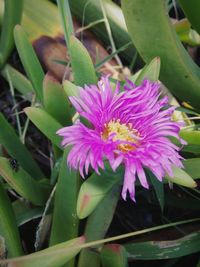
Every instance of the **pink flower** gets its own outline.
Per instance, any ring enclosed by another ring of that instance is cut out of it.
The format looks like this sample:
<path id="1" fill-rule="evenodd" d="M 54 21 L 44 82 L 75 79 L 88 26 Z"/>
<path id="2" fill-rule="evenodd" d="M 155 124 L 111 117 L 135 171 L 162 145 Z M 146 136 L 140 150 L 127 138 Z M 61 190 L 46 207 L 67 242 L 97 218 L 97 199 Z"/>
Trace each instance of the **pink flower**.
<path id="1" fill-rule="evenodd" d="M 87 175 L 90 165 L 99 175 L 99 167 L 104 169 L 104 161 L 107 159 L 114 172 L 120 164 L 124 165 L 125 170 L 122 194 L 123 199 L 126 199 L 127 192 L 129 192 L 131 199 L 135 201 L 135 183 L 137 177 L 143 187 L 148 188 L 148 184 L 143 167 L 148 168 L 161 182 L 165 175 L 173 176 L 172 166 L 183 167 L 181 161 L 182 157 L 178 154 L 179 148 L 167 138 L 171 136 L 183 141 L 179 137 L 180 123 L 171 121 L 171 116 L 175 108 L 168 106 L 168 97 L 160 97 L 159 83 L 153 83 L 148 80 L 144 80 L 142 84 L 136 87 L 131 81 L 127 80 L 127 84 L 124 87 L 124 91 L 120 92 L 120 87 L 117 83 L 116 90 L 112 89 L 107 77 L 103 77 L 97 85 L 92 85 L 81 88 L 79 97 L 70 97 L 70 100 L 77 112 L 89 122 L 91 126 L 89 128 L 79 121 L 74 125 L 57 130 L 57 134 L 63 137 L 62 146 L 71 146 L 67 161 L 69 166 L 75 169 L 79 169 L 80 174 L 84 177 L 84 171 Z"/>

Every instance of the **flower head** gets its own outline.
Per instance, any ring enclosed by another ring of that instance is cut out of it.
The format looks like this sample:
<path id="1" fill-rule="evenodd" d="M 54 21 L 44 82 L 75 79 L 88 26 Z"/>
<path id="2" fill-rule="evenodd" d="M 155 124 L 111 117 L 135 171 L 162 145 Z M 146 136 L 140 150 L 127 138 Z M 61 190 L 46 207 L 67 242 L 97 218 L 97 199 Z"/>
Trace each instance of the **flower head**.
<path id="1" fill-rule="evenodd" d="M 99 168 L 104 169 L 104 160 L 108 160 L 114 172 L 120 164 L 123 164 L 125 169 L 122 196 L 125 200 L 128 191 L 131 199 L 135 201 L 135 182 L 137 177 L 143 187 L 148 188 L 148 184 L 144 169 L 147 168 L 160 180 L 166 175 L 173 176 L 172 166 L 183 167 L 181 161 L 182 157 L 178 154 L 179 148 L 170 141 L 168 137 L 172 136 L 180 140 L 179 135 L 180 123 L 172 121 L 171 117 L 175 108 L 168 105 L 168 97 L 160 97 L 159 83 L 153 83 L 148 80 L 144 80 L 142 84 L 136 87 L 132 82 L 128 80 L 123 92 L 120 92 L 120 87 L 118 83 L 114 91 L 111 87 L 107 77 L 103 77 L 97 85 L 85 86 L 85 88 L 80 88 L 80 93 L 79 97 L 70 97 L 71 102 L 81 117 L 87 119 L 91 126 L 89 128 L 79 121 L 72 126 L 66 127 L 58 130 L 57 134 L 63 137 L 62 146 L 72 146 L 67 159 L 69 166 L 75 169 L 79 169 L 80 174 L 84 177 L 84 171 L 87 175 L 90 165 L 99 174 Z"/>

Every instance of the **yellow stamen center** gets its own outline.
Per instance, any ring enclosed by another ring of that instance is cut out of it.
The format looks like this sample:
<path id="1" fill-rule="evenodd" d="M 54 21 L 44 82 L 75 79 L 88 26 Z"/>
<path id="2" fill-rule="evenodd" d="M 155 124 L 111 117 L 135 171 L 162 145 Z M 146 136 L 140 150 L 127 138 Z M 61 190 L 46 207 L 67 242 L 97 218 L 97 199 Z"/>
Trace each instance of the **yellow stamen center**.
<path id="1" fill-rule="evenodd" d="M 102 138 L 103 140 L 107 140 L 110 136 L 111 137 L 113 141 L 122 141 L 122 143 L 119 144 L 118 147 L 122 152 L 126 152 L 135 150 L 136 147 L 135 144 L 138 144 L 139 140 L 139 134 L 137 130 L 133 128 L 131 123 L 126 124 L 120 123 L 120 122 L 119 118 L 118 120 L 113 119 L 108 123 L 104 125 L 104 130 L 102 133 Z"/>

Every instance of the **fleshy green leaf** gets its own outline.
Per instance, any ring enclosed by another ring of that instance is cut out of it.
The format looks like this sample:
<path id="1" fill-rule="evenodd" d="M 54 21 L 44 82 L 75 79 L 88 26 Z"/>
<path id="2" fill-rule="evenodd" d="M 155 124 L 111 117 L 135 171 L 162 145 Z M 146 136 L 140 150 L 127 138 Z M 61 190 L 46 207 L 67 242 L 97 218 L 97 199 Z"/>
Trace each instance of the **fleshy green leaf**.
<path id="1" fill-rule="evenodd" d="M 187 19 L 184 19 L 177 21 L 174 25 L 176 32 L 178 35 L 181 41 L 192 46 L 196 46 L 200 45 L 200 36 L 196 31 L 191 28 L 191 25 Z"/>
<path id="2" fill-rule="evenodd" d="M 187 102 L 198 109 L 200 109 L 200 72 L 199 68 L 192 60 L 182 45 L 175 32 L 167 14 L 166 4 L 164 0 L 155 0 L 151 1 L 147 0 L 122 0 L 122 8 L 125 18 L 128 30 L 133 42 L 144 61 L 148 62 L 157 56 L 161 58 L 161 66 L 160 79 L 174 95 Z M 190 93 L 188 93 L 188 88 L 190 88 Z"/>
<path id="3" fill-rule="evenodd" d="M 114 185 L 121 182 L 121 171 L 115 172 L 117 173 L 113 173 L 106 171 L 99 175 L 95 173 L 84 182 L 81 187 L 80 190 L 78 197 L 77 208 L 77 214 L 80 219 L 82 219 L 88 216 L 96 207 Z"/>
<path id="4" fill-rule="evenodd" d="M 17 225 L 20 226 L 32 220 L 37 218 L 42 217 L 43 211 L 44 213 L 44 208 L 42 207 L 31 207 L 29 203 L 20 199 L 21 200 L 17 200 L 12 203 L 12 206 L 15 214 L 16 220 Z"/>
<path id="5" fill-rule="evenodd" d="M 44 178 L 44 175 L 36 163 L 33 159 L 31 154 L 21 142 L 16 134 L 14 130 L 9 124 L 1 113 L 0 114 L 0 123 L 1 127 L 0 134 L 0 142 L 5 148 L 12 157 L 16 159 L 23 168 L 25 170 L 30 174 L 33 178 L 38 179 Z"/>
<path id="6" fill-rule="evenodd" d="M 97 78 L 93 64 L 88 52 L 81 42 L 75 37 L 71 35 L 70 40 L 70 54 L 72 69 L 74 77 L 74 81 L 76 85 L 83 86 L 86 84 L 88 85 L 91 84 L 96 84 L 97 82 Z"/>
<path id="7" fill-rule="evenodd" d="M 43 85 L 43 93 L 45 110 L 60 123 L 63 125 L 70 125 L 71 123 L 70 108 L 66 93 L 63 89 L 62 85 L 49 74 L 46 74 Z"/>
<path id="8" fill-rule="evenodd" d="M 79 237 L 79 238 L 74 239 L 67 242 L 61 243 L 57 245 L 51 247 L 38 252 L 33 253 L 26 256 L 16 258 L 12 260 L 9 260 L 9 266 L 16 267 L 36 267 L 40 266 L 45 267 L 59 267 L 61 266 L 73 258 L 80 250 L 79 248 L 76 248 L 76 246 L 79 246 L 84 243 L 84 239 L 83 237 Z"/>
<path id="9" fill-rule="evenodd" d="M 148 171 L 148 177 L 149 177 L 152 184 L 154 188 L 157 198 L 161 208 L 162 213 L 164 209 L 164 184 L 157 179 L 153 174 L 152 172 Z"/>
<path id="10" fill-rule="evenodd" d="M 69 96 L 74 96 L 78 97 L 79 95 L 79 87 L 67 80 L 66 79 L 63 83 L 64 90 L 69 98 Z"/>
<path id="11" fill-rule="evenodd" d="M 50 246 L 73 238 L 77 236 L 78 226 L 78 219 L 76 213 L 77 196 L 79 184 L 79 177 L 76 171 L 70 170 L 67 166 L 67 159 L 69 148 L 65 149 L 61 165 L 56 189 L 55 198 L 52 227 L 51 231 Z M 63 221 L 66 222 L 63 225 Z"/>
<path id="12" fill-rule="evenodd" d="M 186 145 L 188 146 L 184 146 L 182 150 L 182 151 L 189 152 L 195 154 L 200 155 L 200 145 Z"/>
<path id="13" fill-rule="evenodd" d="M 31 101 L 31 96 L 34 91 L 34 90 L 29 80 L 22 74 L 10 65 L 8 64 L 7 63 L 3 69 L 2 68 L 1 74 L 8 82 L 9 76 L 11 81 L 11 82 L 14 87 L 15 88 L 24 96 L 29 100 Z"/>
<path id="14" fill-rule="evenodd" d="M 148 79 L 152 81 L 158 81 L 160 70 L 160 58 L 158 57 L 156 57 L 141 70 L 135 81 L 135 84 L 139 86 L 144 79 Z"/>
<path id="15" fill-rule="evenodd" d="M 14 34 L 15 42 L 18 52 L 24 68 L 35 90 L 36 94 L 40 101 L 42 101 L 43 97 L 42 92 L 42 88 L 44 76 L 44 73 L 39 61 L 32 46 L 29 41 L 27 36 L 26 33 L 21 26 L 17 25 L 14 30 Z"/>
<path id="16" fill-rule="evenodd" d="M 0 158 L 0 174 L 13 189 L 20 195 L 31 202 L 36 205 L 42 205 L 46 202 L 49 192 L 49 187 L 41 182 L 35 180 L 25 171 L 19 166 L 18 170 L 13 169 L 8 159 L 1 157 Z"/>
<path id="17" fill-rule="evenodd" d="M 186 187 L 193 188 L 197 186 L 196 183 L 189 174 L 188 174 L 182 169 L 180 169 L 174 166 L 173 168 L 173 172 L 174 176 L 173 177 L 167 176 L 164 177 L 169 181 L 177 184 L 182 185 Z"/>
<path id="18" fill-rule="evenodd" d="M 199 34 L 200 34 L 200 25 L 199 16 L 200 4 L 199 0 L 194 0 L 190 1 L 186 0 L 179 0 L 179 2 L 185 14 L 191 23 L 194 29 L 196 29 Z"/>
<path id="19" fill-rule="evenodd" d="M 189 145 L 200 145 L 200 131 L 193 131 L 185 130 L 181 130 L 180 133 L 180 137 L 184 139 L 188 144 Z"/>
<path id="20" fill-rule="evenodd" d="M 36 126 L 47 138 L 51 140 L 51 142 L 57 146 L 58 147 L 60 147 L 61 139 L 57 134 L 56 136 L 56 131 L 61 128 L 62 128 L 62 125 L 58 122 L 51 116 L 45 111 L 43 109 L 39 108 L 31 107 L 29 107 L 24 109 L 25 112 L 28 117 Z"/>
<path id="21" fill-rule="evenodd" d="M 8 255 L 11 257 L 16 257 L 22 255 L 23 253 L 20 237 L 17 226 L 14 213 L 12 207 L 10 200 L 5 191 L 0 181 L 0 236 L 6 239 L 5 240 L 6 247 L 8 251 Z"/>
<path id="22" fill-rule="evenodd" d="M 139 260 L 148 260 L 167 259 L 181 257 L 198 252 L 199 251 L 200 241 L 200 231 L 193 233 L 185 236 L 179 239 L 167 241 L 150 241 L 132 244 L 126 244 L 125 247 L 127 251 L 128 255 L 128 258 L 132 260 L 138 259 Z"/>
<path id="23" fill-rule="evenodd" d="M 185 168 L 185 170 L 191 177 L 195 179 L 196 178 L 200 178 L 200 158 L 190 158 L 192 159 L 187 159 L 183 161 L 183 164 Z"/>
<path id="24" fill-rule="evenodd" d="M 114 215 L 117 203 L 118 202 L 120 189 L 119 188 L 119 184 L 118 184 L 114 186 L 113 187 L 104 198 L 98 205 L 91 215 L 88 217 L 87 221 L 84 235 L 86 238 L 87 242 L 104 238 L 105 235 L 109 227 Z M 97 267 L 100 266 L 100 258 L 98 254 L 88 249 L 83 249 L 80 254 L 78 267 L 85 267 L 89 266 L 90 262 L 93 262 L 93 267 Z M 103 220 L 99 218 L 104 218 Z"/>
<path id="25" fill-rule="evenodd" d="M 122 245 L 118 244 L 108 244 L 103 247 L 101 251 L 101 258 L 102 266 L 105 267 L 128 267 L 128 264 L 127 253 L 125 249 Z"/>
<path id="26" fill-rule="evenodd" d="M 14 2 L 11 0 L 7 0 L 3 2 L 5 3 L 3 21 L 1 29 L 0 48 L 0 66 L 2 67 L 6 61 L 10 53 L 14 46 L 13 30 L 15 25 L 20 23 L 22 15 L 23 7 L 23 0 L 14 1 Z"/>

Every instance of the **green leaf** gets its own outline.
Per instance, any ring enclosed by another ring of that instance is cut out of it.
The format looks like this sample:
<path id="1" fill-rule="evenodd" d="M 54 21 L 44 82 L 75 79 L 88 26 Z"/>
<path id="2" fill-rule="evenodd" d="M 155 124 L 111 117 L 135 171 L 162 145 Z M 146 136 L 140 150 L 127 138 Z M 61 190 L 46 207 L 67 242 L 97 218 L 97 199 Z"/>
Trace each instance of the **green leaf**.
<path id="1" fill-rule="evenodd" d="M 189 145 L 200 145 L 200 131 L 194 131 L 184 130 L 184 129 L 180 131 L 180 137 L 184 139 L 188 144 Z"/>
<path id="2" fill-rule="evenodd" d="M 45 204 L 46 201 L 49 193 L 49 186 L 41 182 L 35 180 L 25 171 L 19 166 L 19 168 L 17 171 L 13 169 L 8 159 L 1 157 L 0 158 L 0 174 L 13 189 L 20 195 L 31 202 L 36 205 L 41 205 Z"/>
<path id="3" fill-rule="evenodd" d="M 92 214 L 88 217 L 87 221 L 84 235 L 86 238 L 87 242 L 100 239 L 104 237 L 109 227 L 114 215 L 116 207 L 119 197 L 120 187 L 118 183 L 117 185 L 113 186 L 113 187 L 104 198 L 98 205 Z M 83 250 L 82 250 L 80 254 L 78 267 L 88 267 L 91 261 L 93 263 L 93 267 L 97 267 L 100 266 L 100 260 L 99 256 L 96 252 L 87 249 Z"/>
<path id="4" fill-rule="evenodd" d="M 183 161 L 183 164 L 185 168 L 185 170 L 191 177 L 195 179 L 196 178 L 200 178 L 200 158 L 190 158 L 192 159 L 187 159 Z"/>
<path id="5" fill-rule="evenodd" d="M 200 36 L 196 31 L 191 28 L 191 25 L 187 19 L 184 19 L 177 21 L 174 25 L 176 32 L 178 35 L 180 40 L 185 43 L 190 45 L 191 46 L 196 46 L 200 45 Z"/>
<path id="6" fill-rule="evenodd" d="M 67 80 L 64 80 L 63 84 L 64 90 L 69 98 L 69 96 L 74 96 L 78 97 L 79 95 L 79 87 Z"/>
<path id="7" fill-rule="evenodd" d="M 45 77 L 43 85 L 43 93 L 45 110 L 60 123 L 63 125 L 69 125 L 73 122 L 71 122 L 70 109 L 69 102 L 67 98 L 67 95 L 63 89 L 62 85 L 49 74 L 46 74 Z"/>
<path id="8" fill-rule="evenodd" d="M 199 34 L 200 34 L 200 23 L 199 18 L 200 2 L 197 0 L 187 1 L 189 0 L 179 0 L 179 2 L 185 14 L 191 23 L 194 29 L 196 29 Z"/>
<path id="9" fill-rule="evenodd" d="M 38 252 L 33 253 L 26 256 L 16 258 L 12 260 L 7 261 L 9 260 L 3 262 L 9 262 L 9 265 L 13 267 L 36 267 L 40 266 L 45 267 L 59 267 L 61 266 L 76 256 L 76 255 L 81 250 L 77 247 L 84 243 L 84 239 L 83 237 L 79 237 L 79 238 L 74 239 L 51 247 Z"/>
<path id="10" fill-rule="evenodd" d="M 55 145 L 60 148 L 61 139 L 56 133 L 58 129 L 62 128 L 62 125 L 58 122 L 51 116 L 45 111 L 43 109 L 39 108 L 31 107 L 27 107 L 29 108 L 25 108 L 24 110 L 29 119 L 33 122 L 40 131 Z"/>
<path id="11" fill-rule="evenodd" d="M 74 77 L 74 81 L 76 85 L 82 86 L 92 84 L 96 84 L 97 82 L 97 78 L 93 64 L 88 52 L 81 42 L 76 38 L 72 35 L 70 38 L 70 54 L 72 69 Z"/>
<path id="12" fill-rule="evenodd" d="M 152 172 L 148 171 L 148 177 L 149 177 L 152 184 L 154 188 L 157 198 L 161 208 L 162 213 L 164 209 L 164 184 L 157 179 Z"/>
<path id="13" fill-rule="evenodd" d="M 15 257 L 19 256 L 23 254 L 22 246 L 18 229 L 16 223 L 15 217 L 10 200 L 5 191 L 0 181 L 0 233 L 1 237 L 5 238 L 6 248 L 8 252 L 9 257 Z"/>
<path id="14" fill-rule="evenodd" d="M 77 206 L 77 214 L 80 219 L 82 219 L 88 216 L 96 207 L 102 200 L 115 184 L 120 183 L 122 178 L 122 174 L 120 170 L 115 173 L 105 171 L 100 174 L 102 175 L 97 175 L 96 173 L 92 174 L 82 185 L 79 192 Z"/>
<path id="15" fill-rule="evenodd" d="M 121 245 L 119 244 L 108 244 L 103 247 L 101 251 L 101 258 L 102 266 L 105 267 L 128 267 L 128 262 L 126 249 Z"/>
<path id="16" fill-rule="evenodd" d="M 185 186 L 186 187 L 193 188 L 197 186 L 196 182 L 192 179 L 193 178 L 182 169 L 180 169 L 174 166 L 173 168 L 173 172 L 174 176 L 173 177 L 167 176 L 165 176 L 165 180 L 166 179 L 171 182 L 181 185 Z"/>
<path id="17" fill-rule="evenodd" d="M 31 205 L 25 201 L 23 201 L 20 199 L 21 200 L 17 200 L 12 203 L 12 206 L 15 214 L 17 226 L 20 226 L 34 219 L 42 217 L 43 211 L 44 213 L 44 208 L 42 207 L 31 207 Z"/>
<path id="18" fill-rule="evenodd" d="M 11 156 L 17 160 L 24 170 L 26 170 L 30 175 L 36 179 L 40 179 L 44 178 L 44 175 L 36 163 L 33 159 L 31 154 L 21 142 L 16 134 L 14 130 L 9 124 L 1 113 L 0 114 L 0 123 L 1 127 L 0 136 L 0 142 L 5 148 Z"/>
<path id="19" fill-rule="evenodd" d="M 160 225 L 145 229 L 129 233 L 107 238 L 100 240 L 84 243 L 84 237 L 82 237 L 69 241 L 60 244 L 49 248 L 39 252 L 31 254 L 27 256 L 6 260 L 0 260 L 0 264 L 9 263 L 13 267 L 35 267 L 39 266 L 48 267 L 57 267 L 58 262 L 58 258 L 63 260 L 64 256 L 68 256 L 66 260 L 69 260 L 69 253 L 71 257 L 75 256 L 73 253 L 77 252 L 84 248 L 89 248 L 100 245 L 106 243 L 111 242 L 122 239 L 147 233 L 164 229 L 171 227 L 185 224 L 192 223 L 200 221 L 200 218 L 196 218 L 192 219 L 173 222 L 168 224 Z M 45 262 L 45 265 L 38 265 L 38 261 L 42 263 Z M 19 265 L 21 264 L 28 264 L 26 265 Z M 56 262 L 52 261 L 53 258 Z M 29 265 L 34 264 L 35 265 Z"/>
<path id="20" fill-rule="evenodd" d="M 40 101 L 42 101 L 43 97 L 42 92 L 43 81 L 44 77 L 44 73 L 39 61 L 32 46 L 29 41 L 26 33 L 21 26 L 17 25 L 14 30 L 14 34 L 15 42 L 19 55 L 26 73 L 30 80 L 36 93 L 36 94 Z"/>
<path id="21" fill-rule="evenodd" d="M 76 213 L 77 196 L 79 185 L 79 181 L 80 177 L 78 175 L 76 171 L 70 170 L 67 166 L 67 157 L 69 152 L 69 148 L 65 149 L 61 165 L 56 189 L 54 207 L 53 218 L 50 241 L 50 246 L 73 238 L 78 235 L 78 219 Z"/>
<path id="22" fill-rule="evenodd" d="M 167 12 L 165 2 L 164 0 L 155 0 L 151 1 L 147 0 L 122 0 L 122 8 L 125 18 L 128 30 L 133 42 L 144 61 L 148 62 L 157 56 L 160 57 L 162 65 L 161 66 L 160 79 L 167 87 L 170 91 L 182 100 L 186 101 L 191 105 L 200 110 L 200 72 L 199 68 L 192 60 L 182 45 L 175 32 L 166 13 Z M 188 93 L 188 88 L 190 88 L 190 93 Z"/>
<path id="23" fill-rule="evenodd" d="M 135 81 L 136 86 L 137 85 L 140 85 L 144 79 L 148 79 L 154 82 L 154 81 L 158 81 L 160 70 L 160 58 L 158 57 L 156 57 L 149 63 L 145 65 L 145 66 L 141 71 Z"/>
<path id="24" fill-rule="evenodd" d="M 183 147 L 182 151 L 184 152 L 188 152 L 199 155 L 200 153 L 200 145 L 187 145 Z"/>
<path id="25" fill-rule="evenodd" d="M 23 7 L 23 0 L 14 1 L 10 0 L 6 0 L 5 2 L 4 0 L 5 5 L 4 8 L 4 12 L 3 21 L 1 29 L 0 48 L 0 66 L 2 67 L 5 63 L 11 52 L 14 46 L 13 30 L 15 25 L 20 23 L 22 15 Z"/>
<path id="26" fill-rule="evenodd" d="M 34 90 L 29 80 L 23 75 L 9 64 L 6 64 L 4 68 L 2 69 L 1 74 L 8 82 L 10 76 L 10 78 L 11 82 L 14 87 L 15 88 L 24 96 L 25 96 L 27 100 L 31 101 L 32 99 L 32 94 L 34 91 Z"/>
<path id="27" fill-rule="evenodd" d="M 198 252 L 199 252 L 200 242 L 200 231 L 193 233 L 185 236 L 181 238 L 175 240 L 161 241 L 150 241 L 132 244 L 126 244 L 125 247 L 126 249 L 128 254 L 128 258 L 131 260 L 148 260 L 167 259 L 181 257 L 192 254 Z"/>

